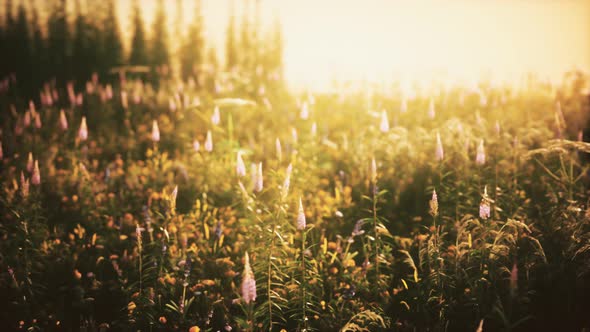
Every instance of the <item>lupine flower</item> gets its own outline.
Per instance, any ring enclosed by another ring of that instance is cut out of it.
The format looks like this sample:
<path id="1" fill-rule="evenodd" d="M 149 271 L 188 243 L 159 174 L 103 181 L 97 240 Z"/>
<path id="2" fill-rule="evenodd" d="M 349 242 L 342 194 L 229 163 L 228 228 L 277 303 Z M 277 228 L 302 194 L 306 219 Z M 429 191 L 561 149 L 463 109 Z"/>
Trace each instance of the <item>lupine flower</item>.
<path id="1" fill-rule="evenodd" d="M 497 135 L 500 135 L 501 129 L 500 124 L 498 120 L 496 120 L 495 125 L 495 130 Z"/>
<path id="2" fill-rule="evenodd" d="M 429 103 L 429 109 L 428 114 L 431 119 L 434 119 L 435 117 L 436 112 L 435 111 L 435 106 L 434 101 L 432 98 Z"/>
<path id="3" fill-rule="evenodd" d="M 380 131 L 384 133 L 388 132 L 390 127 L 389 128 L 389 123 L 387 113 L 384 109 L 381 114 Z"/>
<path id="4" fill-rule="evenodd" d="M 296 223 L 297 221 L 297 229 L 300 230 L 304 230 L 306 227 L 306 218 L 303 206 L 301 196 L 299 199 L 299 205 L 297 218 Z"/>
<path id="5" fill-rule="evenodd" d="M 282 149 L 280 140 L 277 136 L 275 143 L 275 146 L 276 150 L 277 158 L 279 161 L 282 161 Z"/>
<path id="6" fill-rule="evenodd" d="M 30 111 L 26 111 L 24 115 L 23 124 L 25 128 L 29 127 L 29 126 L 31 122 L 31 113 Z"/>
<path id="7" fill-rule="evenodd" d="M 29 190 L 30 186 L 29 183 L 29 179 L 26 179 L 22 171 L 20 175 L 21 189 L 21 194 L 23 198 L 27 198 L 29 194 Z"/>
<path id="8" fill-rule="evenodd" d="M 67 118 L 63 109 L 61 109 L 60 112 L 60 116 L 59 121 L 60 129 L 64 131 L 68 129 L 68 123 Z"/>
<path id="9" fill-rule="evenodd" d="M 92 94 L 94 91 L 94 85 L 89 81 L 87 81 L 86 84 L 86 91 L 88 94 Z"/>
<path id="10" fill-rule="evenodd" d="M 261 192 L 263 189 L 263 178 L 262 163 L 261 161 L 258 165 L 256 174 L 256 178 L 254 184 L 254 191 L 257 192 Z"/>
<path id="11" fill-rule="evenodd" d="M 281 189 L 282 197 L 285 198 L 288 194 L 290 185 L 290 181 L 292 170 L 292 164 L 289 164 L 286 170 L 286 174 L 285 179 L 283 183 L 282 190 Z"/>
<path id="12" fill-rule="evenodd" d="M 237 155 L 236 172 L 238 177 L 242 177 L 246 175 L 246 168 L 244 162 L 242 158 L 241 151 L 239 151 L 238 150 Z"/>
<path id="13" fill-rule="evenodd" d="M 49 105 L 47 104 L 48 98 L 52 101 L 51 91 L 47 89 L 43 89 L 45 90 L 40 91 L 40 99 L 42 104 L 45 105 Z"/>
<path id="14" fill-rule="evenodd" d="M 29 109 L 33 115 L 34 114 L 36 113 L 36 108 L 34 103 L 31 99 L 29 102 Z"/>
<path id="15" fill-rule="evenodd" d="M 377 165 L 375 159 L 376 158 L 372 158 L 371 163 L 371 181 L 374 185 L 376 183 L 377 179 Z"/>
<path id="16" fill-rule="evenodd" d="M 212 135 L 210 130 L 209 129 L 206 136 L 206 140 L 204 144 L 204 147 L 207 152 L 211 152 L 213 149 L 213 144 Z"/>
<path id="17" fill-rule="evenodd" d="M 67 85 L 67 91 L 70 103 L 72 106 L 75 105 L 76 99 L 73 84 L 72 82 L 68 82 Z"/>
<path id="18" fill-rule="evenodd" d="M 437 194 L 435 190 L 433 190 L 432 197 L 429 203 L 430 207 L 430 214 L 434 217 L 438 216 L 438 206 L 439 208 Z"/>
<path id="19" fill-rule="evenodd" d="M 301 104 L 300 118 L 304 120 L 307 120 L 309 117 L 309 110 L 307 101 L 303 101 L 302 106 Z"/>
<path id="20" fill-rule="evenodd" d="M 29 152 L 28 159 L 26 167 L 27 170 L 30 174 L 33 170 L 34 166 L 34 161 L 32 152 Z"/>
<path id="21" fill-rule="evenodd" d="M 82 117 L 81 124 L 78 132 L 78 136 L 81 141 L 83 141 L 87 140 L 88 136 L 88 131 L 86 121 L 86 116 Z"/>
<path id="22" fill-rule="evenodd" d="M 315 122 L 313 122 L 311 126 L 311 134 L 314 138 L 317 134 L 317 123 Z"/>
<path id="23" fill-rule="evenodd" d="M 214 111 L 211 118 L 211 122 L 215 125 L 219 125 L 220 121 L 220 114 L 219 107 L 217 106 L 215 106 Z"/>
<path id="24" fill-rule="evenodd" d="M 153 120 L 152 132 L 151 137 L 153 142 L 159 142 L 160 140 L 160 133 L 158 125 L 157 120 Z"/>
<path id="25" fill-rule="evenodd" d="M 488 186 L 484 187 L 484 192 L 483 197 L 480 203 L 479 212 L 479 217 L 485 220 L 491 217 L 491 210 L 487 193 L 487 187 Z"/>
<path id="26" fill-rule="evenodd" d="M 76 97 L 76 104 L 77 106 L 81 106 L 83 103 L 83 98 L 84 98 L 82 93 L 78 93 Z"/>
<path id="27" fill-rule="evenodd" d="M 486 160 L 485 150 L 484 147 L 484 142 L 482 138 L 480 141 L 480 143 L 477 149 L 476 160 L 476 164 L 481 165 L 485 164 Z"/>
<path id="28" fill-rule="evenodd" d="M 245 262 L 243 274 L 242 287 L 242 297 L 243 301 L 247 304 L 256 300 L 256 282 L 250 265 L 249 256 L 247 252 L 245 254 Z"/>
<path id="29" fill-rule="evenodd" d="M 442 161 L 444 157 L 444 152 L 442 142 L 441 143 L 441 138 L 439 133 L 437 133 L 436 140 L 437 140 L 435 157 L 437 161 Z"/>
<path id="30" fill-rule="evenodd" d="M 490 207 L 490 206 L 487 200 L 483 198 L 480 204 L 479 212 L 480 218 L 484 219 L 484 220 L 489 218 L 491 214 Z"/>
<path id="31" fill-rule="evenodd" d="M 201 151 L 200 150 L 200 143 L 196 138 L 193 142 L 193 149 L 197 152 Z"/>
<path id="32" fill-rule="evenodd" d="M 37 113 L 35 115 L 35 128 L 40 129 L 42 126 L 41 117 L 40 119 L 40 115 L 41 114 Z"/>
<path id="33" fill-rule="evenodd" d="M 3 158 L 3 152 L 2 143 L 0 140 L 0 160 L 4 159 Z"/>
<path id="34" fill-rule="evenodd" d="M 291 130 L 292 138 L 294 143 L 297 143 L 298 139 L 298 134 L 296 128 L 292 127 Z"/>
<path id="35" fill-rule="evenodd" d="M 40 171 L 39 168 L 38 161 L 36 160 L 35 159 L 33 173 L 31 179 L 31 183 L 36 186 L 40 185 L 41 181 Z"/>
<path id="36" fill-rule="evenodd" d="M 107 99 L 108 100 L 112 99 L 113 95 L 113 92 L 111 84 L 107 84 L 105 90 L 105 95 Z"/>

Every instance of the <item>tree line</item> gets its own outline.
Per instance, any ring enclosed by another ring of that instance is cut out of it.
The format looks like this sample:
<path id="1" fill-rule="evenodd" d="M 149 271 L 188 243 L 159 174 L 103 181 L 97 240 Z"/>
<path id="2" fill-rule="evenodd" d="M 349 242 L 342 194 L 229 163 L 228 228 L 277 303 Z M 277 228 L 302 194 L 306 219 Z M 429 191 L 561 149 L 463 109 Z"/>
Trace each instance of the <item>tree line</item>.
<path id="1" fill-rule="evenodd" d="M 175 37 L 176 47 L 171 46 L 167 25 L 168 15 L 163 0 L 157 1 L 154 21 L 150 27 L 145 25 L 140 0 L 133 0 L 131 12 L 131 39 L 127 50 L 124 45 L 114 0 L 86 1 L 85 11 L 80 0 L 48 0 L 40 4 L 33 0 L 4 0 L 4 12 L 1 18 L 0 31 L 0 53 L 3 59 L 0 63 L 0 77 L 11 80 L 21 95 L 34 95 L 45 82 L 61 85 L 69 81 L 81 87 L 95 72 L 102 78 L 117 78 L 113 74 L 117 67 L 143 66 L 152 73 L 151 78 L 156 80 L 163 75 L 173 75 L 183 80 L 196 79 L 201 71 L 221 70 L 256 75 L 267 74 L 282 79 L 282 36 L 281 27 L 277 20 L 267 32 L 261 29 L 260 1 L 244 0 L 244 9 L 240 23 L 236 17 L 232 3 L 226 34 L 224 63 L 219 63 L 216 48 L 207 45 L 204 34 L 204 23 L 200 0 L 194 0 L 195 16 L 186 29 L 182 25 L 182 1 L 176 0 Z"/>

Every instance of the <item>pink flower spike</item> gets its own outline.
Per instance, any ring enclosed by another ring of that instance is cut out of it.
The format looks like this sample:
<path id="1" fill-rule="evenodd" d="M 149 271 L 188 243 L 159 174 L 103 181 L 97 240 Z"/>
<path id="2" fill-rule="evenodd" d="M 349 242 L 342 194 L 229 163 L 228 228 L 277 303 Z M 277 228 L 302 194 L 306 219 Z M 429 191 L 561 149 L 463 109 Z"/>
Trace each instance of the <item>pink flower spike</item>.
<path id="1" fill-rule="evenodd" d="M 444 158 L 444 151 L 440 135 L 438 132 L 436 138 L 437 142 L 436 147 L 435 157 L 437 161 L 442 161 Z"/>
<path id="2" fill-rule="evenodd" d="M 153 120 L 152 131 L 151 137 L 153 142 L 159 142 L 160 140 L 160 134 L 159 127 L 157 121 L 158 120 Z"/>
<path id="3" fill-rule="evenodd" d="M 254 191 L 257 192 L 261 192 L 263 189 L 263 176 L 262 163 L 261 161 L 258 165 L 256 175 L 256 179 L 254 185 Z"/>
<path id="4" fill-rule="evenodd" d="M 60 114 L 59 123 L 60 129 L 64 131 L 68 129 L 68 123 L 67 118 L 63 109 L 60 110 Z"/>
<path id="5" fill-rule="evenodd" d="M 384 109 L 381 114 L 380 131 L 384 133 L 388 132 L 390 128 L 389 126 L 389 122 L 388 118 L 387 113 Z"/>
<path id="6" fill-rule="evenodd" d="M 220 111 L 218 106 L 215 106 L 214 111 L 211 118 L 211 122 L 215 125 L 219 125 L 220 121 Z"/>
<path id="7" fill-rule="evenodd" d="M 32 173 L 34 166 L 34 161 L 32 152 L 29 152 L 28 157 L 26 168 L 29 173 Z"/>
<path id="8" fill-rule="evenodd" d="M 81 141 L 83 141 L 87 140 L 88 136 L 88 132 L 86 120 L 86 116 L 82 117 L 81 124 L 78 132 L 78 136 Z"/>
<path id="9" fill-rule="evenodd" d="M 206 140 L 204 144 L 204 147 L 207 152 L 212 152 L 213 148 L 213 145 L 212 134 L 210 130 L 207 133 Z"/>
<path id="10" fill-rule="evenodd" d="M 477 149 L 476 160 L 476 164 L 480 165 L 484 165 L 486 161 L 485 149 L 484 148 L 484 143 L 483 139 L 482 139 Z"/>
<path id="11" fill-rule="evenodd" d="M 34 163 L 34 168 L 31 180 L 31 183 L 36 186 L 40 185 L 41 181 L 40 172 L 38 162 L 36 159 Z"/>
<path id="12" fill-rule="evenodd" d="M 299 205 L 297 219 L 297 229 L 300 230 L 304 230 L 306 227 L 306 218 L 303 206 L 301 196 L 299 199 Z"/>
<path id="13" fill-rule="evenodd" d="M 256 300 L 257 295 L 256 292 L 256 281 L 250 265 L 250 262 L 248 253 L 246 251 L 245 256 L 245 262 L 243 274 L 242 286 L 241 288 L 243 301 L 247 304 Z"/>
<path id="14" fill-rule="evenodd" d="M 238 151 L 237 153 L 236 172 L 238 177 L 242 177 L 246 175 L 246 169 L 242 156 L 241 151 Z"/>

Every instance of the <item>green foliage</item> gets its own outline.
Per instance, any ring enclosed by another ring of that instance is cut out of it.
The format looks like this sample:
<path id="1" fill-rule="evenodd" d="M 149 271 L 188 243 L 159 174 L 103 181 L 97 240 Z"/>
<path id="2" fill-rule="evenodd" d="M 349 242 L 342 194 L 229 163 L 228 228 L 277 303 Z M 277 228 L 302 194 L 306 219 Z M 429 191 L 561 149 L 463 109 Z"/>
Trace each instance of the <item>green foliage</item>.
<path id="1" fill-rule="evenodd" d="M 72 85 L 75 103 L 68 92 L 48 83 L 42 93 L 57 96 L 58 103 L 25 104 L 18 88 L 11 84 L 0 96 L 3 156 L 0 162 L 0 312 L 0 327 L 37 330 L 74 329 L 98 330 L 108 324 L 112 330 L 173 331 L 181 330 L 296 331 L 369 331 L 476 330 L 482 321 L 484 330 L 579 330 L 585 325 L 590 268 L 590 219 L 587 154 L 590 144 L 571 140 L 569 117 L 577 119 L 586 102 L 577 80 L 555 87 L 532 83 L 527 91 L 481 84 L 478 93 L 459 87 L 408 100 L 408 112 L 389 111 L 396 124 L 383 131 L 371 104 L 397 111 L 402 93 L 366 95 L 366 91 L 345 94 L 292 95 L 270 74 L 282 66 L 277 58 L 265 60 L 251 33 L 254 23 L 243 38 L 258 52 L 246 64 L 228 73 L 218 69 L 214 48 L 206 61 L 212 70 L 200 72 L 204 85 L 182 79 L 151 72 L 160 83 L 156 86 L 132 76 L 113 86 L 104 81 L 91 80 L 84 90 Z M 147 64 L 142 24 L 136 2 L 133 63 Z M 78 59 L 94 36 L 83 31 L 95 23 L 79 18 L 73 48 Z M 57 9 L 52 18 L 48 48 L 64 46 L 59 34 L 65 27 Z M 151 68 L 122 65 L 113 71 L 147 73 Z M 562 90 L 563 119 L 555 107 L 554 88 Z M 256 298 L 242 285 L 252 273 Z M 438 109 L 433 120 L 425 111 L 432 100 Z M 437 133 L 441 138 L 445 157 L 437 158 Z M 78 134 L 83 117 L 87 121 L 88 137 Z M 29 166 L 28 153 L 39 164 L 39 174 Z M 484 146 L 485 162 L 476 161 L 479 147 Z M 204 59 L 186 59 L 185 69 Z M 265 68 L 254 70 L 251 62 L 262 61 Z M 246 170 L 238 169 L 238 153 Z M 488 102 L 482 104 L 479 94 L 486 94 Z M 201 31 L 201 22 L 195 22 L 194 31 Z M 158 66 L 170 60 L 161 56 Z M 31 183 L 39 175 L 41 184 Z"/>
<path id="2" fill-rule="evenodd" d="M 134 65 L 148 65 L 149 63 L 147 46 L 144 22 L 142 17 L 140 8 L 139 4 L 137 0 L 133 2 L 132 9 L 133 13 L 132 18 L 133 32 L 130 51 L 129 60 L 129 64 Z"/>

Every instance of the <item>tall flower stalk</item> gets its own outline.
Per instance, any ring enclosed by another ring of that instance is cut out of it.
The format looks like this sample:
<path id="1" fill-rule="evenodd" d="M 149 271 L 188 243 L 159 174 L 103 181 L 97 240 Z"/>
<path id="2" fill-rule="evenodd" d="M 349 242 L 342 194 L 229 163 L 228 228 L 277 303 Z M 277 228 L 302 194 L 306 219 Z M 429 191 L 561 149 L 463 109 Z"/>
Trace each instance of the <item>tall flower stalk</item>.
<path id="1" fill-rule="evenodd" d="M 307 297 L 306 290 L 307 284 L 305 258 L 305 253 L 306 249 L 305 245 L 306 241 L 306 220 L 305 213 L 302 202 L 302 200 L 300 197 L 296 224 L 297 230 L 301 232 L 301 237 L 300 260 L 301 258 L 300 267 L 301 278 L 300 283 L 301 294 L 302 326 L 302 331 L 307 331 L 307 325 L 308 321 L 307 314 Z"/>

